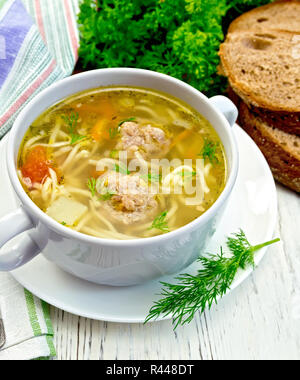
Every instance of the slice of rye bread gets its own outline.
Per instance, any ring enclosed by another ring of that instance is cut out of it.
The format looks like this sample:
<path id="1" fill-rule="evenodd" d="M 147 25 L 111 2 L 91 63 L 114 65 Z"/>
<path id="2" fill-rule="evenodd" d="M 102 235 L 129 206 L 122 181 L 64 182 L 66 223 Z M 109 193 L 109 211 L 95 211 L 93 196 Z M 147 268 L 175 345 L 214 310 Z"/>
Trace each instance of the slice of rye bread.
<path id="1" fill-rule="evenodd" d="M 246 31 L 228 34 L 225 42 L 221 45 L 220 54 L 223 69 L 233 90 L 248 104 L 271 111 L 287 113 L 296 113 L 300 112 L 300 77 L 298 47 L 300 39 L 300 34 L 276 30 L 263 31 L 265 32 Z"/>
<path id="2" fill-rule="evenodd" d="M 300 136 L 300 112 L 292 112 L 288 113 L 284 112 L 279 112 L 271 111 L 261 108 L 250 105 L 249 107 L 252 113 L 263 121 L 270 126 L 281 130 L 287 133 L 293 134 L 299 136 Z"/>
<path id="3" fill-rule="evenodd" d="M 300 32 L 300 0 L 282 0 L 262 6 L 245 13 L 233 21 L 229 29 L 229 33 L 252 30 L 259 31 L 263 31 L 276 28 L 276 29 L 294 32 Z"/>
<path id="4" fill-rule="evenodd" d="M 270 126 L 281 130 L 288 133 L 293 134 L 300 136 L 300 113 L 292 113 L 269 111 L 269 110 L 253 106 L 248 104 L 248 106 L 252 114 L 260 119 Z M 239 103 L 241 100 L 229 85 L 227 92 L 229 97 L 237 106 L 239 109 Z"/>
<path id="5" fill-rule="evenodd" d="M 252 138 L 256 143 L 266 158 L 271 168 L 275 179 L 281 183 L 295 191 L 300 193 L 300 137 L 288 134 L 278 129 L 271 127 L 251 113 L 247 105 L 243 101 L 239 101 L 239 123 L 243 128 Z"/>

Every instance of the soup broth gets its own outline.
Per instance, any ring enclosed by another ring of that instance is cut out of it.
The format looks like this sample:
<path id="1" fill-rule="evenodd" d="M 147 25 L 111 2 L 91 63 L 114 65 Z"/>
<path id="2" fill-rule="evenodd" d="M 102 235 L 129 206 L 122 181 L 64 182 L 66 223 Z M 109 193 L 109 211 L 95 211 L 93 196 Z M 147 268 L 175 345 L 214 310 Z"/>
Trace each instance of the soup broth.
<path id="1" fill-rule="evenodd" d="M 209 122 L 193 109 L 181 101 L 161 92 L 141 88 L 121 87 L 111 87 L 86 91 L 68 98 L 44 112 L 31 126 L 26 134 L 20 149 L 18 161 L 18 172 L 21 183 L 29 196 L 36 205 L 59 223 L 76 231 L 92 236 L 111 239 L 130 239 L 147 238 L 173 231 L 195 220 L 212 206 L 223 190 L 226 182 L 226 160 L 221 140 Z"/>

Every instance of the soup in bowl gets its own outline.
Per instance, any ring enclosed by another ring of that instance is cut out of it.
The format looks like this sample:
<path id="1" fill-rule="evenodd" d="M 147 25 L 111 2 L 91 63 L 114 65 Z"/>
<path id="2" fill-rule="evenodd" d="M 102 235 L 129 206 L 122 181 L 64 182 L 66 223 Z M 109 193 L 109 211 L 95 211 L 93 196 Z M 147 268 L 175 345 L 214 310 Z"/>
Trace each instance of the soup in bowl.
<path id="1" fill-rule="evenodd" d="M 237 118 L 237 109 L 226 97 L 216 97 L 210 100 L 187 84 L 162 74 L 136 69 L 105 69 L 80 74 L 57 83 L 40 94 L 21 112 L 9 137 L 7 158 L 10 179 L 22 204 L 21 209 L 1 220 L 0 224 L 12 226 L 11 233 L 0 237 L 0 246 L 23 231 L 30 230 L 13 249 L 3 248 L 0 254 L 0 270 L 11 270 L 27 262 L 41 252 L 48 259 L 70 273 L 89 281 L 111 285 L 133 285 L 182 270 L 196 260 L 216 229 L 235 183 L 238 169 L 238 151 L 231 127 Z"/>
<path id="2" fill-rule="evenodd" d="M 18 174 L 25 191 L 38 207 L 59 223 L 76 231 L 97 237 L 122 240 L 147 238 L 171 232 L 188 224 L 198 218 L 212 206 L 224 189 L 227 177 L 227 167 L 225 153 L 221 140 L 209 122 L 195 110 L 180 100 L 163 93 L 147 89 L 128 87 L 104 87 L 77 94 L 50 108 L 34 121 L 27 132 L 19 151 Z"/>

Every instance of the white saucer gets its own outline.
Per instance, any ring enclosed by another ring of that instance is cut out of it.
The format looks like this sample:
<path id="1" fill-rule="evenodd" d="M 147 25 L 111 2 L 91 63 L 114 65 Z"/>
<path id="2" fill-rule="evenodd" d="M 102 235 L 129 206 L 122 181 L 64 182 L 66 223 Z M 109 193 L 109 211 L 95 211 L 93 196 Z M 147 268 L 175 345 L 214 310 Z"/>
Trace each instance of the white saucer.
<path id="1" fill-rule="evenodd" d="M 50 304 L 73 314 L 93 319 L 113 322 L 136 323 L 144 322 L 153 301 L 158 299 L 161 288 L 159 280 L 139 286 L 124 288 L 116 288 L 97 285 L 80 280 L 64 272 L 40 255 L 31 262 L 12 273 L 14 278 L 32 293 Z M 221 244 L 225 247 L 226 237 L 242 228 L 252 244 L 261 243 L 272 239 L 277 217 L 277 198 L 275 184 L 269 168 L 263 156 L 255 144 L 240 127 L 235 126 L 234 130 L 239 146 L 241 160 L 238 181 L 225 215 L 222 228 L 217 231 L 208 248 L 208 252 L 217 253 Z M 0 217 L 19 207 L 7 175 L 5 154 L 7 137 L 0 144 L 0 173 L 1 177 L 0 196 Z M 232 291 L 248 277 L 252 271 L 250 267 L 248 271 L 240 272 L 232 287 Z M 267 249 L 263 249 L 256 255 L 256 263 L 259 264 Z M 195 273 L 199 264 L 195 263 L 186 272 Z M 173 282 L 173 276 L 160 279 L 167 282 Z"/>

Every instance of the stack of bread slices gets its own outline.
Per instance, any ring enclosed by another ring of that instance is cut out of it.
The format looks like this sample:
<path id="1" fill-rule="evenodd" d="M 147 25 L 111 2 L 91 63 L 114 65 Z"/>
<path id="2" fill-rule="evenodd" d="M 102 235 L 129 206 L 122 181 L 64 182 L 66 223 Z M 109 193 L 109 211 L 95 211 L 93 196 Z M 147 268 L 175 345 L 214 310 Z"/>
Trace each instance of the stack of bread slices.
<path id="1" fill-rule="evenodd" d="M 226 40 L 220 47 L 221 71 L 228 78 L 230 86 L 230 95 L 237 105 L 240 113 L 239 123 L 255 141 L 262 151 L 266 158 L 276 179 L 283 184 L 300 193 L 300 0 L 281 0 L 253 10 L 236 19 L 231 25 Z"/>

